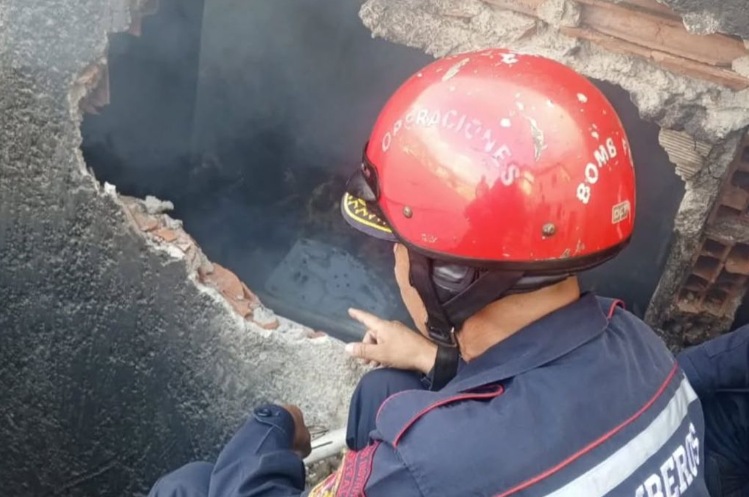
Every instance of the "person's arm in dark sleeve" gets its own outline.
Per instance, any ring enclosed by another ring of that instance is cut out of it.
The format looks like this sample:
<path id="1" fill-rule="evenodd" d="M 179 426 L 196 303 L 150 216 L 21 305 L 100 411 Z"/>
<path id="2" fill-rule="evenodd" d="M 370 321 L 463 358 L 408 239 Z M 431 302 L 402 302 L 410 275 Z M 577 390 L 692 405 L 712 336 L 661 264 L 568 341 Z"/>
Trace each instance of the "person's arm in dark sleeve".
<path id="1" fill-rule="evenodd" d="M 292 450 L 295 428 L 294 421 L 290 413 L 281 407 L 273 405 L 266 405 L 257 409 L 219 454 L 211 476 L 208 497 L 286 497 L 299 496 L 304 492 L 305 478 L 305 469 L 302 459 Z"/>
<path id="2" fill-rule="evenodd" d="M 310 491 L 307 497 L 359 497 L 363 495 L 370 497 L 424 497 L 413 476 L 391 445 L 377 442 L 358 452 L 347 452 L 338 470 Z"/>
<path id="3" fill-rule="evenodd" d="M 678 355 L 677 360 L 699 397 L 711 395 L 720 391 L 742 390 L 749 391 L 749 326 L 744 326 L 732 332 L 691 348 L 685 350 Z"/>

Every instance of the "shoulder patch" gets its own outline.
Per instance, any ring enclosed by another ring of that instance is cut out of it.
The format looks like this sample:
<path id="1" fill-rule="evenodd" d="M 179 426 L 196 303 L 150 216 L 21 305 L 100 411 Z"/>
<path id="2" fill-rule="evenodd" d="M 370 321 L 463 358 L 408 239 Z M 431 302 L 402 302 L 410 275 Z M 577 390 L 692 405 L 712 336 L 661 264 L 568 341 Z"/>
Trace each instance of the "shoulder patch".
<path id="1" fill-rule="evenodd" d="M 331 475 L 311 490 L 308 497 L 363 497 L 365 489 L 372 472 L 372 463 L 379 441 L 358 452 L 348 451 L 344 456 L 341 464 L 336 472 Z"/>
<path id="2" fill-rule="evenodd" d="M 365 496 L 364 491 L 372 472 L 372 464 L 376 450 L 380 446 L 378 442 L 372 444 L 360 451 L 347 454 L 349 458 L 345 459 L 340 469 L 341 477 L 336 497 L 356 497 Z"/>

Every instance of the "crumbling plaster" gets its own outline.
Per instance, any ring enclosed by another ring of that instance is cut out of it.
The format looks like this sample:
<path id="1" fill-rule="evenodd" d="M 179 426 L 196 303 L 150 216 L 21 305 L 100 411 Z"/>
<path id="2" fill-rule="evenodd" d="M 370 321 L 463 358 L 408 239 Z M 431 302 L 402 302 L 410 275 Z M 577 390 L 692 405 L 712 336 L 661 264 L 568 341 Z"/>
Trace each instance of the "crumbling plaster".
<path id="1" fill-rule="evenodd" d="M 345 421 L 348 397 L 362 370 L 345 357 L 341 344 L 327 337 L 309 338 L 309 330 L 280 318 L 272 331 L 241 315 L 212 285 L 200 283 L 200 254 L 187 254 L 184 247 L 167 245 L 139 228 L 112 187 L 101 187 L 85 166 L 79 148 L 80 102 L 95 76 L 94 66 L 106 53 L 107 33 L 127 29 L 130 19 L 129 0 L 5 0 L 0 7 L 0 219 L 0 473 L 4 494 L 16 497 L 48 495 L 89 496 L 142 495 L 160 474 L 192 459 L 212 457 L 257 402 L 268 400 L 301 404 L 312 424 L 333 426 Z"/>
<path id="2" fill-rule="evenodd" d="M 675 349 L 688 344 L 698 343 L 710 337 L 727 330 L 731 325 L 735 311 L 741 301 L 740 297 L 734 301 L 724 317 L 706 316 L 701 317 L 680 315 L 676 308 L 675 301 L 685 277 L 689 274 L 695 255 L 701 247 L 703 234 L 729 165 L 733 162 L 740 136 L 734 133 L 722 143 L 715 145 L 705 160 L 704 166 L 686 182 L 688 186 L 678 212 L 674 228 L 674 237 L 668 261 L 644 319 L 660 329 L 668 343 Z"/>
<path id="3" fill-rule="evenodd" d="M 687 190 L 675 220 L 673 245 L 667 266 L 645 318 L 657 328 L 674 325 L 674 299 L 699 247 L 700 239 L 727 170 L 735 155 L 738 142 L 749 122 L 749 90 L 735 91 L 706 81 L 694 79 L 666 70 L 642 58 L 610 52 L 592 43 L 562 34 L 559 28 L 578 25 L 580 5 L 571 0 L 549 0 L 541 4 L 532 16 L 500 8 L 494 0 L 366 0 L 360 11 L 361 19 L 374 36 L 421 49 L 437 57 L 493 46 L 501 46 L 522 52 L 547 56 L 570 66 L 587 76 L 619 85 L 629 92 L 643 119 L 655 122 L 666 132 L 680 133 L 680 140 L 693 140 L 695 152 L 684 164 L 676 164 L 678 172 L 686 184 Z M 699 338 L 727 328 L 731 320 L 697 320 L 687 316 L 699 329 Z M 680 324 L 663 333 L 675 350 L 685 344 L 685 330 Z M 717 11 L 725 2 L 703 2 L 703 6 Z M 685 9 L 692 9 L 696 2 L 681 1 Z M 669 150 L 673 157 L 683 154 Z"/>
<path id="4" fill-rule="evenodd" d="M 667 5 L 682 15 L 685 25 L 691 32 L 703 34 L 720 32 L 741 37 L 749 40 L 749 11 L 745 0 L 657 0 L 661 3 Z"/>

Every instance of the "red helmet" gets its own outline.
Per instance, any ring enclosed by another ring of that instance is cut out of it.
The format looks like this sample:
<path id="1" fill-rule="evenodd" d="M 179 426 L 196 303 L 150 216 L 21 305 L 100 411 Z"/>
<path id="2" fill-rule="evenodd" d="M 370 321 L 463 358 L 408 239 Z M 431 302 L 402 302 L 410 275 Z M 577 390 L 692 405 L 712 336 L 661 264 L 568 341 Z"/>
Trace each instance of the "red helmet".
<path id="1" fill-rule="evenodd" d="M 364 151 L 362 167 L 350 181 L 342 203 L 343 216 L 354 226 L 378 237 L 401 242 L 412 252 L 433 260 L 520 274 L 513 284 L 530 275 L 569 274 L 598 265 L 616 255 L 628 243 L 633 229 L 635 205 L 635 176 L 627 136 L 613 107 L 590 81 L 566 66 L 549 59 L 496 48 L 442 58 L 413 75 L 393 94 L 380 113 Z"/>

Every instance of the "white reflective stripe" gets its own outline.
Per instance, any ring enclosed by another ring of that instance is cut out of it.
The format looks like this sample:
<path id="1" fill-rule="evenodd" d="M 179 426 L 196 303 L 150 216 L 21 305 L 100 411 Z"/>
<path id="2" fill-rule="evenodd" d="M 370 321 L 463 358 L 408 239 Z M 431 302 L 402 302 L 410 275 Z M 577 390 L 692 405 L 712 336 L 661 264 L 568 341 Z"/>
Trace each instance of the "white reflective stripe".
<path id="1" fill-rule="evenodd" d="M 678 389 L 667 405 L 648 427 L 606 459 L 584 474 L 557 490 L 546 496 L 548 497 L 600 497 L 606 495 L 632 475 L 648 459 L 659 451 L 677 431 L 688 414 L 689 405 L 698 397 L 687 380 L 683 379 Z"/>

